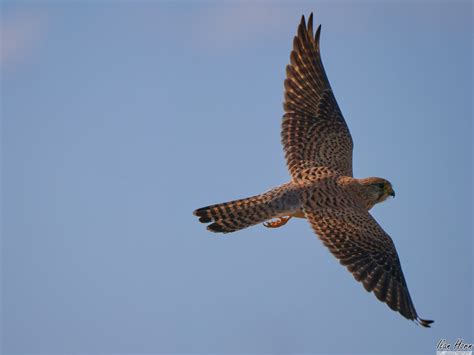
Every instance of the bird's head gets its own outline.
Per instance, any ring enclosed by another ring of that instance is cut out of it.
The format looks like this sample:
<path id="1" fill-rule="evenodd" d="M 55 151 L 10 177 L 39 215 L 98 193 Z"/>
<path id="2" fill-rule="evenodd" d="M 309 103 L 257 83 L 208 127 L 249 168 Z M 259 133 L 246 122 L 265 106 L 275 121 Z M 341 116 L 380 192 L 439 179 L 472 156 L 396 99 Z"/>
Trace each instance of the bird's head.
<path id="1" fill-rule="evenodd" d="M 367 207 L 370 209 L 376 204 L 384 201 L 390 196 L 394 197 L 395 193 L 391 184 L 388 180 L 382 178 L 374 177 L 369 177 L 371 178 L 359 179 L 359 182 L 362 188 L 362 192 L 367 203 Z"/>

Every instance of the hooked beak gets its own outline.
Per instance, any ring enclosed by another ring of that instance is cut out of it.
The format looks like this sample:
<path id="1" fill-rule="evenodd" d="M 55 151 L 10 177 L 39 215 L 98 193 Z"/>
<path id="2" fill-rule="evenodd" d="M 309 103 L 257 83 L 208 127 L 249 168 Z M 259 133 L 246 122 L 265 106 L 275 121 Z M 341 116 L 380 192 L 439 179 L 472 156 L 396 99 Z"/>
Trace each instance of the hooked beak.
<path id="1" fill-rule="evenodd" d="M 395 197 L 395 193 L 393 189 L 389 192 L 389 194 L 390 196 Z"/>

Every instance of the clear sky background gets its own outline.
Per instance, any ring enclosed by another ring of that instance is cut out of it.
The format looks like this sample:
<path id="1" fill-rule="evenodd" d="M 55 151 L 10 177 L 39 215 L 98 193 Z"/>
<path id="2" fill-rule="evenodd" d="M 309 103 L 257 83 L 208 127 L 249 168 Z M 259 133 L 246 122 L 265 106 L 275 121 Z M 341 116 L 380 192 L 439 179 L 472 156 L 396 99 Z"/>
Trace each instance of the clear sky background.
<path id="1" fill-rule="evenodd" d="M 468 1 L 420 2 L 397 1 L 385 2 L 164 2 L 3 2 L 1 6 L 2 162 L 2 335 L 4 353 L 401 353 L 434 354 L 437 342 L 443 338 L 452 343 L 459 337 L 473 343 L 472 116 L 472 3 Z M 430 330 L 414 325 L 368 294 L 323 246 L 304 219 L 292 220 L 284 228 L 269 230 L 259 225 L 227 236 L 211 234 L 191 215 L 194 208 L 259 193 L 289 180 L 280 143 L 284 75 L 300 15 L 313 11 L 322 28 L 322 56 L 331 85 L 354 138 L 354 172 L 356 177 L 381 176 L 391 181 L 398 197 L 374 208 L 372 214 L 394 239 L 419 316 L 436 321 Z"/>

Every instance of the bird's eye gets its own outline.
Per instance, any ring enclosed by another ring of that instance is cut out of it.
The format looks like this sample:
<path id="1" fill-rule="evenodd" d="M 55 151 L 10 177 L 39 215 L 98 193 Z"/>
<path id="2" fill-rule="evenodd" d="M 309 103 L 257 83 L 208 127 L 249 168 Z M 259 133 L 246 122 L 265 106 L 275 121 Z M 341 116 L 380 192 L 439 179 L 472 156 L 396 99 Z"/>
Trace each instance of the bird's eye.
<path id="1" fill-rule="evenodd" d="M 378 187 L 383 189 L 385 187 L 385 183 L 378 183 L 377 185 Z"/>

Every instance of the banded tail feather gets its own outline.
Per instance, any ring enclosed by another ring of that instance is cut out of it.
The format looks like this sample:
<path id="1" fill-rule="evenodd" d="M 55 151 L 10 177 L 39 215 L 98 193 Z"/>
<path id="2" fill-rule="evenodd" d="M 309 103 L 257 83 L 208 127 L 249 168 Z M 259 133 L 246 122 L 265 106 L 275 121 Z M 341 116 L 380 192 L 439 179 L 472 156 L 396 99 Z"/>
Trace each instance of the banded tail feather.
<path id="1" fill-rule="evenodd" d="M 237 231 L 266 221 L 279 216 L 287 214 L 294 208 L 287 209 L 294 202 L 295 207 L 298 206 L 298 199 L 293 197 L 294 191 L 288 185 L 290 184 L 286 184 L 262 194 L 246 198 L 208 206 L 200 208 L 194 211 L 193 214 L 198 217 L 201 223 L 210 223 L 206 228 L 213 232 L 224 233 L 228 233 Z"/>

